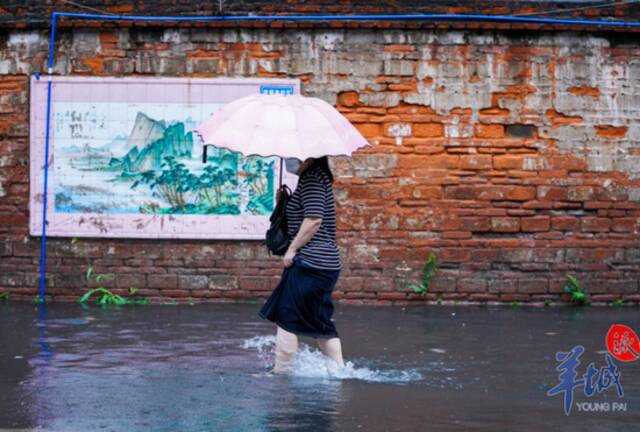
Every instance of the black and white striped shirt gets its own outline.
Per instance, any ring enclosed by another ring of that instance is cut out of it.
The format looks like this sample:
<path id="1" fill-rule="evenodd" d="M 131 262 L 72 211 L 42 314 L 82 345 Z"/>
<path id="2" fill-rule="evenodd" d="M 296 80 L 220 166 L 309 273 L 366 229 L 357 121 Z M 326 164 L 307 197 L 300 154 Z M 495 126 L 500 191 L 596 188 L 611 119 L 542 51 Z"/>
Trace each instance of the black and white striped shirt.
<path id="1" fill-rule="evenodd" d="M 322 222 L 318 230 L 310 240 L 298 250 L 298 255 L 302 261 L 315 268 L 331 270 L 340 270 L 342 266 L 339 250 L 336 243 L 336 213 L 332 183 L 329 177 L 324 173 L 320 167 L 314 166 L 307 169 L 301 174 L 296 187 L 288 203 L 286 210 L 289 237 L 292 240 L 298 232 L 304 217 L 322 217 Z"/>

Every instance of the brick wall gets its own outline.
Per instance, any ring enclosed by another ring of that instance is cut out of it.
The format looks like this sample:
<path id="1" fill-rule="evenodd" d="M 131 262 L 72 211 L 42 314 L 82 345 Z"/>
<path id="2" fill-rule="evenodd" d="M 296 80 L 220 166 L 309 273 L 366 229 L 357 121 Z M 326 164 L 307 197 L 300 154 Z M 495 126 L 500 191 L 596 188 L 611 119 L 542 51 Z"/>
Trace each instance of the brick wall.
<path id="1" fill-rule="evenodd" d="M 477 30 L 224 28 L 116 27 L 103 29 L 61 27 L 54 73 L 65 75 L 117 75 L 299 77 L 306 95 L 319 97 L 337 106 L 374 145 L 352 159 L 336 158 L 332 162 L 336 176 L 335 192 L 338 205 L 338 239 L 345 266 L 334 296 L 338 302 L 406 303 L 429 300 L 510 301 L 567 300 L 562 293 L 566 273 L 575 274 L 596 301 L 640 301 L 640 152 L 638 36 L 605 33 Z M 102 284 L 124 294 L 131 285 L 153 300 L 175 298 L 180 300 L 229 301 L 266 298 L 277 282 L 282 269 L 278 258 L 269 258 L 263 245 L 255 241 L 124 240 L 49 238 L 48 243 L 48 292 L 60 300 L 76 300 L 87 288 L 83 274 L 90 262 L 97 272 L 112 276 Z M 0 231 L 0 291 L 10 291 L 12 299 L 32 299 L 39 289 L 40 238 L 28 236 L 28 74 L 45 70 L 48 41 L 47 29 L 7 30 L 0 35 Z M 434 252 L 442 263 L 425 298 L 411 292 L 404 283 L 418 280 L 420 268 L 428 252 Z M 407 134 L 400 142 L 395 136 L 400 130 Z"/>

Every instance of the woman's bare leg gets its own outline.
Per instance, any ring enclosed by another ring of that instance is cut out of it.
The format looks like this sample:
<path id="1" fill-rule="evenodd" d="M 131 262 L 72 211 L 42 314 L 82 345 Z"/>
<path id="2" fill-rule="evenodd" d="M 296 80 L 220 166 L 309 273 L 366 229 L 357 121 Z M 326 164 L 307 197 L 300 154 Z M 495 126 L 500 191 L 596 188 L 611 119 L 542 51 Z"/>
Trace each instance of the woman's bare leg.
<path id="1" fill-rule="evenodd" d="M 298 338 L 296 334 L 287 331 L 278 326 L 277 327 L 275 357 L 275 365 L 271 372 L 275 373 L 286 372 L 293 362 L 298 348 Z"/>
<path id="2" fill-rule="evenodd" d="M 344 363 L 342 354 L 341 343 L 340 338 L 336 337 L 328 339 L 317 338 L 317 342 L 320 349 L 323 353 L 335 361 L 340 367 L 344 367 Z"/>

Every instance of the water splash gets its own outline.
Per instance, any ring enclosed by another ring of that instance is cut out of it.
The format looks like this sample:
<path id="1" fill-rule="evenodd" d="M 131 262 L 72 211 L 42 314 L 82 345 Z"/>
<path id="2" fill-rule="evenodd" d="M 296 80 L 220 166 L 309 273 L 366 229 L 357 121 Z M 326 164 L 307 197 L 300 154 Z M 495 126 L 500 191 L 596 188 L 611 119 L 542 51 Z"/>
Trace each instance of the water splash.
<path id="1" fill-rule="evenodd" d="M 299 341 L 299 348 L 294 361 L 288 373 L 290 376 L 323 379 L 356 379 L 371 382 L 402 383 L 421 380 L 425 378 L 414 368 L 405 370 L 395 369 L 382 370 L 369 368 L 365 366 L 357 367 L 352 361 L 346 360 L 344 368 L 340 368 L 333 360 L 326 356 L 318 349 Z M 243 341 L 242 347 L 247 349 L 256 348 L 259 356 L 265 364 L 272 362 L 274 356 L 276 337 L 272 336 L 257 336 Z"/>

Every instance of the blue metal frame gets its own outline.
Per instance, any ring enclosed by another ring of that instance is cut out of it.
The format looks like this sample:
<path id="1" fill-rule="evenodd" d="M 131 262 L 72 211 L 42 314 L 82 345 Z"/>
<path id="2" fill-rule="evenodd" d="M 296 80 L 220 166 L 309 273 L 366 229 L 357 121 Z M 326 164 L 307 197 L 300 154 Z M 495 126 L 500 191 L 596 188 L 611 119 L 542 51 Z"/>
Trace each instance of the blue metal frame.
<path id="1" fill-rule="evenodd" d="M 59 12 L 53 12 L 51 18 L 51 28 L 47 77 L 47 110 L 45 142 L 45 153 L 43 197 L 43 208 L 41 250 L 40 303 L 44 303 L 46 255 L 46 227 L 49 155 L 49 134 L 50 124 L 52 83 L 54 56 L 56 23 L 58 17 L 64 17 L 91 20 L 132 21 L 274 21 L 370 21 L 393 20 L 471 20 L 552 24 L 583 25 L 601 27 L 640 27 L 640 22 L 627 22 L 583 20 L 572 20 L 496 15 L 423 14 L 391 15 L 303 15 L 296 16 L 278 15 L 226 16 L 136 16 L 90 14 Z"/>

